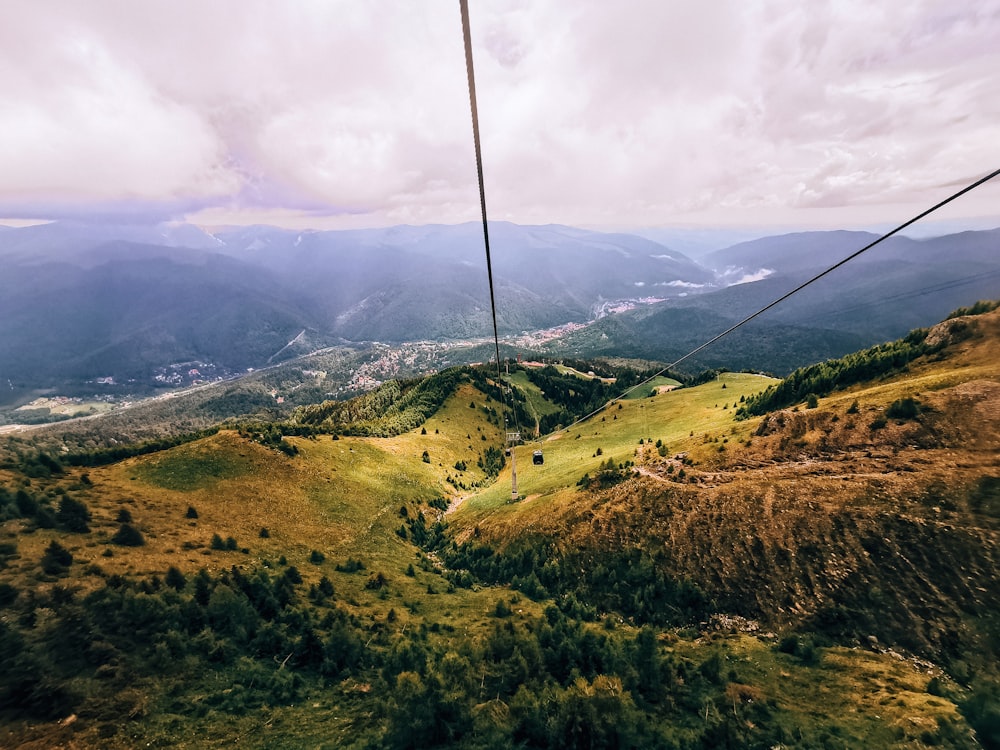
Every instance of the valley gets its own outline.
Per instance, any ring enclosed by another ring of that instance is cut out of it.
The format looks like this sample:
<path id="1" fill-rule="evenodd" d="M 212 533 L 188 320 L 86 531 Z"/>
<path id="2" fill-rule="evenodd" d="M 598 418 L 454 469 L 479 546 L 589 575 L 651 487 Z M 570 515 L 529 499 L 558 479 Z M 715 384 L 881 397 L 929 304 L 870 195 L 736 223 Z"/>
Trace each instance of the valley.
<path id="1" fill-rule="evenodd" d="M 1000 750 L 1000 171 L 996 162 L 1000 0 L 977 3 L 635 3 L 519 2 L 129 3 L 86 0 L 58 5 L 14 0 L 2 26 L 0 147 L 0 750 L 938 750 Z"/>
<path id="2" fill-rule="evenodd" d="M 331 373 L 331 383 L 317 395 L 348 395 L 377 381 L 485 360 L 492 329 L 478 227 L 474 224 L 305 233 L 268 226 L 208 231 L 187 225 L 126 225 L 55 222 L 0 232 L 0 258 L 7 269 L 0 281 L 0 396 L 0 421 L 18 423 L 11 410 L 44 396 L 132 401 L 198 382 L 222 381 L 284 363 Z M 691 258 L 639 235 L 590 231 L 566 226 L 522 226 L 497 221 L 491 229 L 497 248 L 497 325 L 505 343 L 532 356 L 592 358 L 596 356 L 669 362 L 876 237 L 866 232 L 807 232 L 765 237 Z M 901 336 L 912 328 L 931 325 L 962 303 L 997 297 L 998 229 L 920 239 L 895 237 L 813 287 L 808 302 L 794 298 L 686 364 L 689 374 L 708 368 L 749 369 L 783 375 L 798 367 Z M 400 351 L 400 368 L 379 370 L 364 357 L 392 356 Z M 343 368 L 310 362 L 323 352 L 338 353 Z M 349 371 L 372 367 L 352 383 Z M 39 410 L 26 419 L 43 422 L 48 415 Z"/>
<path id="3" fill-rule="evenodd" d="M 424 379 L 383 385 L 352 401 L 297 407 L 133 455 L 47 451 L 56 442 L 8 442 L 0 474 L 2 525 L 0 735 L 9 746 L 334 747 L 549 747 L 563 743 L 615 747 L 997 747 L 999 586 L 1000 310 L 956 317 L 921 335 L 929 349 L 897 365 L 870 350 L 850 362 L 880 362 L 881 371 L 859 382 L 754 417 L 737 413 L 779 380 L 752 373 L 724 372 L 613 398 L 642 377 L 618 366 L 616 383 L 587 375 L 584 362 L 563 368 L 512 367 L 517 420 L 527 441 L 514 449 L 521 501 L 511 504 L 511 462 L 503 457 L 503 407 L 490 368 L 458 367 Z M 71 446 L 71 422 L 50 429 Z"/>

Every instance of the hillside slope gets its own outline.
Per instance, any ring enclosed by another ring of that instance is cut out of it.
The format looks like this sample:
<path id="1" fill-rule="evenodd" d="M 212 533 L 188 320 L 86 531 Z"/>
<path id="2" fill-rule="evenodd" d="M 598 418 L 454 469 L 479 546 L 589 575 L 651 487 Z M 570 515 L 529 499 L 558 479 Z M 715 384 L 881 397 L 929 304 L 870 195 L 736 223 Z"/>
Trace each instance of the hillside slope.
<path id="1" fill-rule="evenodd" d="M 742 422 L 732 416 L 742 393 L 731 383 L 700 385 L 721 400 L 699 430 L 672 421 L 669 412 L 650 406 L 646 431 L 670 447 L 666 457 L 634 442 L 629 456 L 618 449 L 613 459 L 633 458 L 639 470 L 622 474 L 611 488 L 555 486 L 522 506 L 498 506 L 493 495 L 473 500 L 454 517 L 452 524 L 476 531 L 477 539 L 518 556 L 526 548 L 543 549 L 586 570 L 575 592 L 601 610 L 629 607 L 633 616 L 672 621 L 668 610 L 626 603 L 630 594 L 607 585 L 607 557 L 633 554 L 670 579 L 691 581 L 706 597 L 707 606 L 760 621 L 763 628 L 804 627 L 842 641 L 867 644 L 869 637 L 951 664 L 958 674 L 995 669 L 998 614 L 994 593 L 1000 586 L 1000 517 L 997 494 L 1000 483 L 1000 312 L 952 320 L 933 328 L 928 338 L 948 345 L 911 363 L 905 372 L 829 395 L 812 410 L 800 406 Z M 551 449 L 556 461 L 584 467 L 598 463 L 585 455 L 594 448 L 564 435 Z M 574 587 L 537 569 L 540 583 L 553 593 Z M 678 400 L 692 396 L 681 390 L 656 397 L 655 401 Z M 597 426 L 590 422 L 573 429 L 587 436 Z M 916 405 L 910 412 L 900 409 L 908 398 Z"/>
<path id="2" fill-rule="evenodd" d="M 295 421 L 244 427 L 101 466 L 70 468 L 24 444 L 0 474 L 0 735 L 11 747 L 455 747 L 616 747 L 647 748 L 792 747 L 996 747 L 998 608 L 1000 385 L 1000 311 L 948 321 L 927 334 L 934 349 L 881 377 L 766 416 L 736 421 L 736 411 L 775 380 L 749 373 L 724 373 L 709 382 L 611 403 L 602 413 L 514 450 L 523 501 L 510 504 L 510 465 L 501 451 L 502 423 L 489 373 L 459 370 L 381 390 L 349 404 L 331 402 L 297 411 Z M 606 398 L 599 380 L 565 368 L 561 375 L 518 371 L 527 415 L 566 422 L 566 407 Z"/>

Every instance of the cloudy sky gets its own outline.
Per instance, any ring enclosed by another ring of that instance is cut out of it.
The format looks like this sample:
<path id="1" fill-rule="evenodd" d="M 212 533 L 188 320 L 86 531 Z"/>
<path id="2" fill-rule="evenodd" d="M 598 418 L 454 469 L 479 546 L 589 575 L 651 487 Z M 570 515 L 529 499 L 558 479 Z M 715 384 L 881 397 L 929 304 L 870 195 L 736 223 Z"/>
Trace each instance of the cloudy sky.
<path id="1" fill-rule="evenodd" d="M 594 227 L 659 226 L 863 226 L 904 220 L 1000 165 L 1000 0 L 631 0 L 471 0 L 471 20 L 490 218 L 529 224 L 560 223 Z M 207 224 L 269 223 L 327 229 L 477 220 L 479 208 L 458 0 L 141 0 L 0 0 L 5 11 L 0 47 L 0 218 L 49 219 L 70 216 L 150 216 Z M 950 208 L 941 218 L 1000 217 L 1000 178 Z"/>

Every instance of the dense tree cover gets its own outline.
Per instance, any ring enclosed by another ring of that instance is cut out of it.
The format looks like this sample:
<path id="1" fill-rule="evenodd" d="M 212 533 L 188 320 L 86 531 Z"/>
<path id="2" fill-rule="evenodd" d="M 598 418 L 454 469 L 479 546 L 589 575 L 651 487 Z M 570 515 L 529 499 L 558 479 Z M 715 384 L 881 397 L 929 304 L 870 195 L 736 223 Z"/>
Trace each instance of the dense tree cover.
<path id="1" fill-rule="evenodd" d="M 609 385 L 596 378 L 587 379 L 571 374 L 562 374 L 552 365 L 541 368 L 525 368 L 528 379 L 544 393 L 546 399 L 562 407 L 566 412 L 574 417 L 581 416 L 602 406 L 615 397 L 623 387 L 617 383 Z"/>
<path id="2" fill-rule="evenodd" d="M 967 316 L 973 316 L 987 313 L 1000 307 L 1000 300 L 980 300 L 970 306 L 958 308 L 948 315 L 947 320 Z"/>
<path id="3" fill-rule="evenodd" d="M 254 388 L 246 387 L 240 388 L 228 387 L 220 394 L 206 400 L 200 405 L 199 410 L 202 415 L 216 421 L 221 421 L 232 418 L 238 415 L 254 415 L 260 418 L 281 419 L 283 410 L 278 407 L 274 397 L 266 391 L 262 384 Z"/>
<path id="4" fill-rule="evenodd" d="M 1 464 L 3 468 L 11 468 L 16 469 L 29 478 L 49 478 L 55 475 L 62 474 L 64 470 L 62 462 L 44 451 L 36 449 L 29 448 L 22 450 L 17 450 L 8 455 L 7 459 Z"/>
<path id="5" fill-rule="evenodd" d="M 73 466 L 99 466 L 111 464 L 126 458 L 157 452 L 201 439 L 218 433 L 220 426 L 215 426 L 195 432 L 152 440 L 134 444 L 124 444 L 111 447 L 76 453 L 69 453 L 63 456 L 62 460 L 65 464 Z"/>
<path id="6" fill-rule="evenodd" d="M 758 416 L 803 401 L 811 394 L 822 397 L 838 389 L 902 371 L 910 362 L 934 349 L 926 343 L 928 331 L 924 328 L 913 331 L 903 339 L 877 346 L 836 359 L 796 370 L 780 382 L 770 386 L 762 392 L 748 397 L 736 412 L 737 419 Z"/>
<path id="7" fill-rule="evenodd" d="M 175 715 L 203 716 L 210 711 L 239 715 L 263 706 L 289 705 L 351 677 L 370 686 L 369 707 L 356 721 L 357 738 L 368 738 L 372 747 L 519 747 L 677 748 L 769 746 L 785 736 L 766 701 L 732 712 L 727 687 L 738 675 L 724 675 L 716 652 L 700 663 L 666 652 L 652 627 L 635 630 L 589 624 L 553 605 L 540 617 L 514 616 L 518 598 L 499 599 L 483 638 L 457 634 L 449 625 L 425 622 L 401 628 L 392 609 L 386 617 L 353 614 L 336 600 L 333 583 L 327 578 L 307 588 L 291 568 L 242 570 L 235 566 L 214 576 L 203 569 L 190 579 L 172 568 L 164 580 L 104 576 L 100 586 L 85 594 L 66 586 L 16 592 L 3 600 L 5 617 L 0 618 L 0 713 L 48 721 L 75 712 L 113 733 L 121 729 L 121 717 L 165 699 Z M 70 565 L 56 548 L 53 565 Z M 45 611 L 44 626 L 34 613 Z M 382 587 L 393 587 L 384 575 Z"/>
<path id="8" fill-rule="evenodd" d="M 416 544 L 437 554 L 447 566 L 449 579 L 454 585 L 468 587 L 477 582 L 488 584 L 506 584 L 536 600 L 555 598 L 560 608 L 570 616 L 590 621 L 607 612 L 617 612 L 638 623 L 666 626 L 683 626 L 702 621 L 711 610 L 711 601 L 692 581 L 675 579 L 669 573 L 669 561 L 641 547 L 601 552 L 560 548 L 548 537 L 519 538 L 500 551 L 487 544 L 469 541 L 458 544 L 447 536 L 445 523 L 440 521 L 428 526 L 422 513 L 408 519 L 409 537 Z"/>
<path id="9" fill-rule="evenodd" d="M 320 404 L 301 407 L 294 412 L 290 421 L 294 425 L 301 425 L 319 427 L 326 431 L 344 434 L 388 437 L 416 428 L 435 412 L 454 391 L 460 382 L 468 379 L 468 368 L 456 367 L 421 379 L 393 380 L 366 394 L 347 401 L 325 401 Z"/>
<path id="10" fill-rule="evenodd" d="M 663 371 L 663 367 L 655 366 L 638 369 L 631 367 L 618 365 L 603 359 L 586 360 L 569 357 L 560 357 L 554 362 L 573 369 L 581 373 L 593 373 L 596 377 L 615 380 L 614 389 L 620 392 L 657 375 L 661 375 L 675 379 L 684 384 L 688 384 L 691 380 L 690 376 L 673 371 Z M 543 357 L 540 361 L 550 364 L 553 360 Z"/>
<path id="11" fill-rule="evenodd" d="M 69 494 L 65 487 L 51 487 L 44 491 L 36 490 L 30 486 L 20 486 L 15 489 L 0 484 L 0 522 L 10 519 L 18 518 L 27 519 L 33 522 L 32 528 L 54 529 L 58 528 L 64 531 L 76 533 L 88 533 L 91 514 L 85 502 Z"/>
<path id="12" fill-rule="evenodd" d="M 902 371 L 917 357 L 937 352 L 947 344 L 943 340 L 931 346 L 927 343 L 928 329 L 915 329 L 904 338 L 814 365 L 797 369 L 779 383 L 771 386 L 759 394 L 749 397 L 736 413 L 737 418 L 756 416 L 803 401 L 811 394 L 821 397 L 839 389 Z M 1000 301 L 980 301 L 971 306 L 955 310 L 946 320 L 983 314 L 1000 307 Z M 965 321 L 957 321 L 948 329 L 951 340 L 967 337 L 971 332 Z M 905 418 L 913 418 L 914 414 Z"/>

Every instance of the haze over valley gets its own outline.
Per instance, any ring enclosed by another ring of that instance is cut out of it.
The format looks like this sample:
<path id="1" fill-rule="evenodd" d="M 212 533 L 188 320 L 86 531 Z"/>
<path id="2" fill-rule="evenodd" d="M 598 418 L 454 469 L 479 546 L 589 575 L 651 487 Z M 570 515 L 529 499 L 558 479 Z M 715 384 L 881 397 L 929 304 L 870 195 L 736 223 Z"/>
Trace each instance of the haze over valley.
<path id="1" fill-rule="evenodd" d="M 330 347 L 369 351 L 372 343 L 437 342 L 442 356 L 413 358 L 412 367 L 389 368 L 366 383 L 480 358 L 474 346 L 493 333 L 479 225 L 312 232 L 263 227 L 205 231 L 186 224 L 116 225 L 59 222 L 0 232 L 0 256 L 7 270 L 0 282 L 0 378 L 6 407 L 19 407 L 45 396 L 130 400 L 174 387 L 227 379 Z M 799 233 L 762 238 L 704 254 L 697 261 L 636 235 L 602 233 L 560 226 L 528 227 L 502 223 L 492 225 L 499 331 L 505 342 L 531 355 L 614 356 L 668 362 L 875 238 L 859 232 Z M 893 338 L 936 321 L 961 304 L 999 294 L 1000 274 L 996 267 L 1000 231 L 990 230 L 919 240 L 895 237 L 698 358 L 687 367 L 749 368 L 776 373 Z M 343 372 L 328 393 L 351 383 L 352 373 Z"/>

